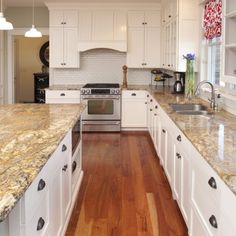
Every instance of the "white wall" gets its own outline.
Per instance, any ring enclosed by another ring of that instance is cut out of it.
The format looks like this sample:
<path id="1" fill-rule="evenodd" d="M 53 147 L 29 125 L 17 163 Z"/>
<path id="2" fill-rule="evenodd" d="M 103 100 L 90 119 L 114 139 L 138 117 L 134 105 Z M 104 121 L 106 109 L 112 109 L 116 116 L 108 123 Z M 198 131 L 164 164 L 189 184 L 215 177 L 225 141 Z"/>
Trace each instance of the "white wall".
<path id="1" fill-rule="evenodd" d="M 107 49 L 95 49 L 80 53 L 80 69 L 51 69 L 50 80 L 50 84 L 74 84 L 97 83 L 105 82 L 112 83 L 122 83 L 123 79 L 123 73 L 122 66 L 126 64 L 126 53 L 116 51 Z M 149 84 L 151 78 L 150 69 L 128 69 L 128 84 Z"/>
<path id="2" fill-rule="evenodd" d="M 12 23 L 14 28 L 21 28 L 30 27 L 31 29 L 32 21 L 32 7 L 10 7 L 5 10 L 4 14 L 7 20 L 11 22 Z M 41 27 L 45 27 L 45 28 L 49 27 L 49 12 L 47 7 L 36 7 L 35 10 L 35 24 L 36 28 Z"/>

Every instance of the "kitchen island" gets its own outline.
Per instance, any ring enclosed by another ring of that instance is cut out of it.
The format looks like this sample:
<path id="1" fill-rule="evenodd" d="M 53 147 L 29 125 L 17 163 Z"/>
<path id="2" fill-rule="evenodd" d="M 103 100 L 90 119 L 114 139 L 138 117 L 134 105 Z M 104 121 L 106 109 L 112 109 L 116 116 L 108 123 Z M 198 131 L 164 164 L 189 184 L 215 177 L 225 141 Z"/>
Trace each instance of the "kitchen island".
<path id="1" fill-rule="evenodd" d="M 4 105 L 0 106 L 0 184 L 0 216 L 1 226 L 7 218 L 9 214 L 19 201 L 24 195 L 26 191 L 38 175 L 43 170 L 47 163 L 52 157 L 60 144 L 65 137 L 68 136 L 68 156 L 71 156 L 71 129 L 80 118 L 85 106 L 81 104 L 68 104 L 64 105 L 60 104 L 56 105 L 41 104 L 16 104 L 14 105 Z M 62 147 L 66 150 L 65 146 Z"/>

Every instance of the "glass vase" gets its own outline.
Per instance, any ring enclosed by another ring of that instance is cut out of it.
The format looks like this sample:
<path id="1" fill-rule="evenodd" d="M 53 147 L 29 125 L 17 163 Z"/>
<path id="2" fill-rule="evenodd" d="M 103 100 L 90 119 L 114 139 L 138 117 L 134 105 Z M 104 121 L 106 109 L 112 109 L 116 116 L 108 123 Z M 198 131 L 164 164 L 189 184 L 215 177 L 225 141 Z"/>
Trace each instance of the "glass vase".
<path id="1" fill-rule="evenodd" d="M 185 81 L 185 95 L 189 100 L 193 98 L 195 90 L 195 80 L 194 65 L 194 61 L 192 60 L 187 60 L 186 66 Z"/>

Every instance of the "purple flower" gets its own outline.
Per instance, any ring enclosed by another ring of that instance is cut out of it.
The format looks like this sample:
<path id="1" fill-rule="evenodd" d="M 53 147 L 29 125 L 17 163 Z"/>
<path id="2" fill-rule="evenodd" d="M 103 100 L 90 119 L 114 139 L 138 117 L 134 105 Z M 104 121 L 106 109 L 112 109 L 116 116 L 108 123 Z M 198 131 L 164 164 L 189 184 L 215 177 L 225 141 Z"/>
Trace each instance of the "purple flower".
<path id="1" fill-rule="evenodd" d="M 195 54 L 188 53 L 186 56 L 184 54 L 183 57 L 184 59 L 189 60 L 195 60 Z"/>

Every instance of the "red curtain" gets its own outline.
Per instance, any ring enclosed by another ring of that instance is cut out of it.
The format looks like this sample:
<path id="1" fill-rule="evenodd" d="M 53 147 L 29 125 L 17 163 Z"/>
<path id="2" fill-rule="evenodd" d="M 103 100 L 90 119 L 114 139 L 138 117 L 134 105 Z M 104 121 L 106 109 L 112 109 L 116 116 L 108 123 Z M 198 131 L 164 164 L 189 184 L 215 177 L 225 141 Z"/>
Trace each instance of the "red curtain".
<path id="1" fill-rule="evenodd" d="M 222 25 L 222 0 L 211 0 L 206 3 L 204 13 L 203 25 L 204 31 L 204 35 L 206 39 L 211 39 L 222 36 L 221 35 Z"/>

